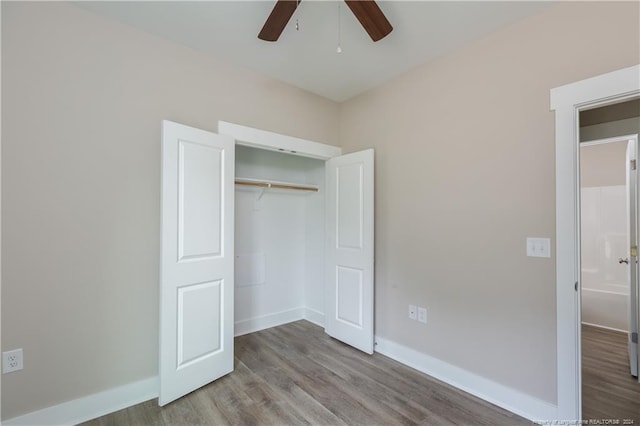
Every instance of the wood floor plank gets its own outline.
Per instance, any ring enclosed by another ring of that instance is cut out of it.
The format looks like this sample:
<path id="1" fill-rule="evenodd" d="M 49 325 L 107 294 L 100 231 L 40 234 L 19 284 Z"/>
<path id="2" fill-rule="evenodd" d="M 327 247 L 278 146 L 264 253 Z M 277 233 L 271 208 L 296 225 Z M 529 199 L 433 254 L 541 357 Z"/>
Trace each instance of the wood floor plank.
<path id="1" fill-rule="evenodd" d="M 401 393 L 370 376 L 364 375 L 356 369 L 344 363 L 340 357 L 332 357 L 326 354 L 313 354 L 309 356 L 319 364 L 353 386 L 366 397 L 375 400 L 386 409 L 393 411 L 399 415 L 415 423 L 419 423 L 425 419 L 429 413 L 428 409 L 412 404 L 407 404 L 407 395 Z"/>
<path id="2" fill-rule="evenodd" d="M 157 407 L 157 400 L 149 401 L 85 423 L 92 426 L 131 424 L 138 425 L 354 425 L 514 425 L 531 423 L 522 418 L 379 354 L 367 355 L 326 335 L 323 329 L 306 321 L 298 321 L 289 324 L 238 337 L 234 340 L 235 350 L 235 365 L 232 373 L 162 408 Z"/>
<path id="3" fill-rule="evenodd" d="M 299 411 L 310 424 L 335 425 L 347 425 L 343 421 L 318 401 L 298 386 L 292 377 L 282 374 L 282 370 L 275 368 L 270 368 L 261 370 L 261 376 L 271 385 L 274 390 L 284 396 L 294 408 Z"/>
<path id="4" fill-rule="evenodd" d="M 583 420 L 617 420 L 621 422 L 626 419 L 635 422 L 632 424 L 640 424 L 640 385 L 635 378 L 631 376 L 627 351 L 627 334 L 587 325 L 582 325 L 582 376 Z"/>

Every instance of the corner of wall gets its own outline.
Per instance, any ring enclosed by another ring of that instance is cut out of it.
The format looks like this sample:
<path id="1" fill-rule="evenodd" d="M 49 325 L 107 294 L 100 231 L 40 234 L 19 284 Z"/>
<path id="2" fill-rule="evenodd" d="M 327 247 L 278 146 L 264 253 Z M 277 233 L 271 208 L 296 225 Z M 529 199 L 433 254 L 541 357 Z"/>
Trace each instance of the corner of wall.
<path id="1" fill-rule="evenodd" d="M 542 421 L 557 419 L 557 407 L 551 404 L 458 367 L 389 340 L 375 336 L 375 351 L 379 353 L 473 395 L 532 421 Z"/>

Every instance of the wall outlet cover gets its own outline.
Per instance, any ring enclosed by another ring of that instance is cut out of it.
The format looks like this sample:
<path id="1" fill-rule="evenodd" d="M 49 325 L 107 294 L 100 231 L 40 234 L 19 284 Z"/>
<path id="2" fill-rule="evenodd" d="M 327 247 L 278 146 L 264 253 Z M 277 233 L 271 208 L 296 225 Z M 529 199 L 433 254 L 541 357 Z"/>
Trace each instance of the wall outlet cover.
<path id="1" fill-rule="evenodd" d="M 420 307 L 418 309 L 418 321 L 423 323 L 427 323 L 427 312 L 426 308 Z"/>
<path id="2" fill-rule="evenodd" d="M 23 368 L 23 349 L 22 348 L 14 350 L 3 352 L 2 355 L 2 370 L 3 374 L 8 373 L 15 371 L 22 370 Z"/>

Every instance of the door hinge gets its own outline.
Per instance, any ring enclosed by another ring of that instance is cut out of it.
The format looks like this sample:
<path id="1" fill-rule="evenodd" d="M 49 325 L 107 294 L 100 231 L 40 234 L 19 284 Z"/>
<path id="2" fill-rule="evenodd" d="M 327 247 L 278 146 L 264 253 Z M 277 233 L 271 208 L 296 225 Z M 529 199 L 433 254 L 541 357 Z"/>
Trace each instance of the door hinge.
<path id="1" fill-rule="evenodd" d="M 633 332 L 631 337 L 632 343 L 638 343 L 638 334 L 637 332 Z"/>
<path id="2" fill-rule="evenodd" d="M 578 289 L 578 281 L 576 281 L 574 285 L 574 289 L 577 293 Z"/>
<path id="3" fill-rule="evenodd" d="M 636 160 L 634 159 L 635 160 L 630 160 L 630 169 L 632 170 L 636 170 Z"/>
<path id="4" fill-rule="evenodd" d="M 638 255 L 638 246 L 631 246 L 630 249 L 630 255 L 634 257 L 637 257 Z"/>

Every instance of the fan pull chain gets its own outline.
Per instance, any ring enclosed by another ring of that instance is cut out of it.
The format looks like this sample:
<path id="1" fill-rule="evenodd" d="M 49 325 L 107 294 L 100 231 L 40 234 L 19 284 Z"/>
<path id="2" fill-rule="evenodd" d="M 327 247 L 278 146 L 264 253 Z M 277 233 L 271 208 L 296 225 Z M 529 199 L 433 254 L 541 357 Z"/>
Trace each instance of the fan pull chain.
<path id="1" fill-rule="evenodd" d="M 300 2 L 300 0 L 297 0 L 296 3 L 296 10 L 295 8 L 296 14 L 296 21 L 295 25 L 296 31 L 299 31 L 299 25 L 298 16 L 298 12 L 297 12 Z"/>
<path id="2" fill-rule="evenodd" d="M 341 42 L 341 1 L 337 1 L 337 12 L 338 16 L 337 22 L 338 20 L 338 40 L 336 52 L 338 54 L 342 53 Z"/>

